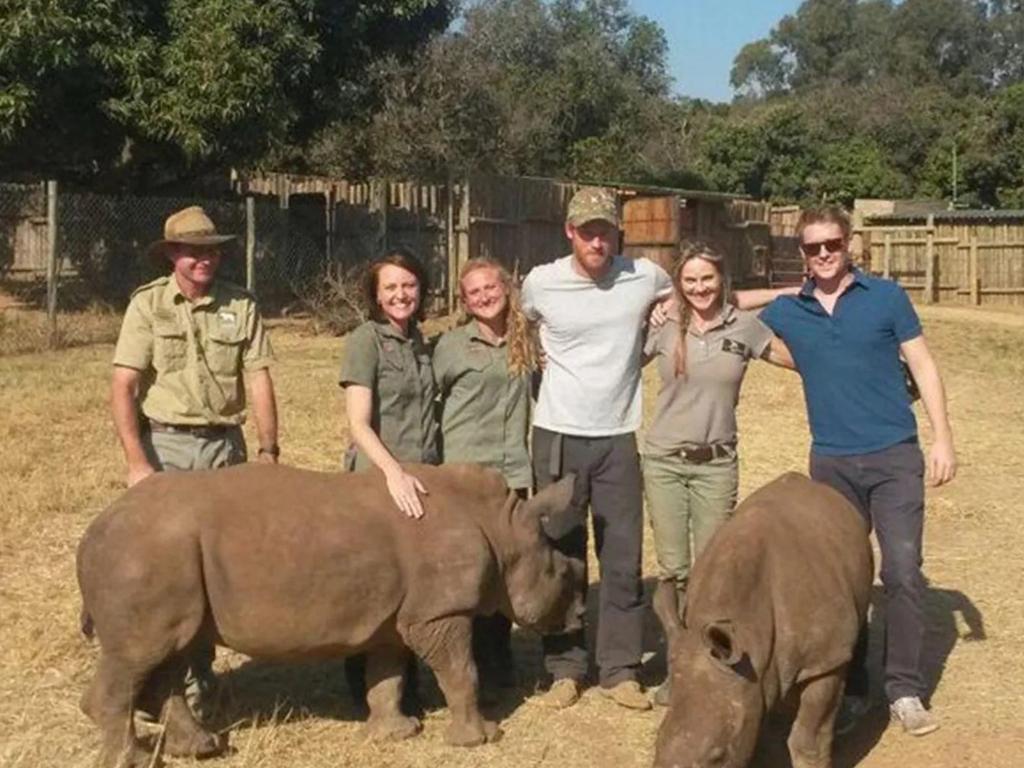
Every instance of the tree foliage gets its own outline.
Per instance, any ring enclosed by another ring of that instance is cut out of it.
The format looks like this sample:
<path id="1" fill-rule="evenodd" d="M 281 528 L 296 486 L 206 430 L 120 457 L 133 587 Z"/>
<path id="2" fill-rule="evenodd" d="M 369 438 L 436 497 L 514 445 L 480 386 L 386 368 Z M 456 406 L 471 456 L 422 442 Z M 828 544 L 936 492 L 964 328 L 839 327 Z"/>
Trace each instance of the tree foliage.
<path id="1" fill-rule="evenodd" d="M 337 0 L 0 0 L 0 159 L 8 168 L 27 165 L 65 175 L 137 174 L 156 163 L 166 171 L 213 164 L 253 162 L 311 132 L 358 97 L 367 65 L 387 51 L 402 51 L 447 25 L 451 10 L 446 0 L 400 0 L 396 2 Z"/>

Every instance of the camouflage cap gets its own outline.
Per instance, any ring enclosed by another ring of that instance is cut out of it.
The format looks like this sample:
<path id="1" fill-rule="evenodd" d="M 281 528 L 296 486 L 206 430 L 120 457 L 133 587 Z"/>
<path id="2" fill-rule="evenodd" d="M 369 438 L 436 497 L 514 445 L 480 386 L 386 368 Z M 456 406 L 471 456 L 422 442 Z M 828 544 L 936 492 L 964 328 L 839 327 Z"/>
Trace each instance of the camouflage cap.
<path id="1" fill-rule="evenodd" d="M 617 227 L 619 223 L 618 205 L 615 194 L 610 190 L 599 187 L 582 187 L 573 196 L 568 206 L 566 222 L 574 226 L 578 226 L 590 221 L 599 220 L 607 221 Z"/>

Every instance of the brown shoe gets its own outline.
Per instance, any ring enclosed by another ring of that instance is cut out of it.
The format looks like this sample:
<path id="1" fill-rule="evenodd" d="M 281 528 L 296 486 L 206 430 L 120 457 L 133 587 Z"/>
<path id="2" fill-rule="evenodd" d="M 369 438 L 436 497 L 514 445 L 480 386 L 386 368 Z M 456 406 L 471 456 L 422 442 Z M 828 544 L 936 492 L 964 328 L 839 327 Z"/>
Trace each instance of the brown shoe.
<path id="1" fill-rule="evenodd" d="M 652 704 L 637 681 L 628 680 L 611 687 L 604 687 L 600 689 L 603 696 L 624 707 L 637 710 L 651 710 Z"/>
<path id="2" fill-rule="evenodd" d="M 576 703 L 580 697 L 580 684 L 572 678 L 562 678 L 555 681 L 547 692 L 540 696 L 535 698 L 536 703 L 542 706 L 553 709 L 565 709 Z"/>

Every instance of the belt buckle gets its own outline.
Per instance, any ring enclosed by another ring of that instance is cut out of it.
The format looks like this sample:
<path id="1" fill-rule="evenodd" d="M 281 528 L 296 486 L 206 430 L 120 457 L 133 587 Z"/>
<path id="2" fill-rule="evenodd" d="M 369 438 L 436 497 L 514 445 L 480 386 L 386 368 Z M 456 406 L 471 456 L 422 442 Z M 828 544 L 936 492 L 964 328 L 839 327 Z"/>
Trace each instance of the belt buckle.
<path id="1" fill-rule="evenodd" d="M 683 452 L 686 459 L 693 463 L 701 464 L 710 462 L 714 457 L 714 450 L 713 446 L 705 445 L 693 449 L 683 448 Z"/>

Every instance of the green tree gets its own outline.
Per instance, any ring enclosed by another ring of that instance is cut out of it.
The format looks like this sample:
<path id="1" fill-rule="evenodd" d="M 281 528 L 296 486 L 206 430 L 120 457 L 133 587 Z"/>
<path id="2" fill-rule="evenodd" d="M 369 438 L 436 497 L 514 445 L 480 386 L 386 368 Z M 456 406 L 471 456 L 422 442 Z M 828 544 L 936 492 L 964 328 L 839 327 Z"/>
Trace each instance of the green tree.
<path id="1" fill-rule="evenodd" d="M 380 106 L 365 125 L 353 127 L 352 121 L 342 121 L 323 132 L 317 143 L 317 160 L 345 173 L 348 158 L 341 138 L 363 129 L 371 161 L 360 170 L 402 176 L 434 177 L 474 170 L 519 174 L 570 175 L 597 178 L 633 178 L 652 173 L 645 153 L 650 129 L 664 125 L 663 114 L 670 106 L 665 59 L 667 47 L 663 31 L 649 20 L 631 13 L 625 0 L 483 0 L 468 6 L 459 26 L 432 42 L 414 62 L 393 62 L 379 71 Z"/>
<path id="2" fill-rule="evenodd" d="M 447 0 L 417 0 L 345 2 L 322 0 L 0 0 L 0 161 L 9 169 L 22 168 L 68 176 L 145 181 L 147 167 L 174 174 L 230 163 L 251 163 L 292 143 L 298 143 L 339 109 L 359 101 L 367 66 L 388 51 L 403 51 L 447 24 L 451 10 Z"/>

